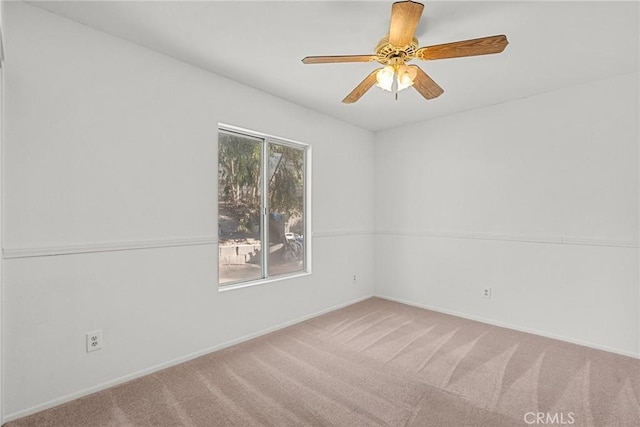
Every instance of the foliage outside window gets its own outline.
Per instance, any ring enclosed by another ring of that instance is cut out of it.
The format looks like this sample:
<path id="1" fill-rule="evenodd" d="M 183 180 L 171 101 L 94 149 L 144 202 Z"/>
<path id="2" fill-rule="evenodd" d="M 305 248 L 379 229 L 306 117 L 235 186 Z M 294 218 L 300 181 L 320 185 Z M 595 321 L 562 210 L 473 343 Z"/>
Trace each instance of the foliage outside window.
<path id="1" fill-rule="evenodd" d="M 307 187 L 306 178 L 307 146 L 257 134 L 241 132 L 232 129 L 220 128 L 218 140 L 218 190 L 219 282 L 220 286 L 263 280 L 268 278 L 305 272 L 308 264 L 307 211 Z"/>

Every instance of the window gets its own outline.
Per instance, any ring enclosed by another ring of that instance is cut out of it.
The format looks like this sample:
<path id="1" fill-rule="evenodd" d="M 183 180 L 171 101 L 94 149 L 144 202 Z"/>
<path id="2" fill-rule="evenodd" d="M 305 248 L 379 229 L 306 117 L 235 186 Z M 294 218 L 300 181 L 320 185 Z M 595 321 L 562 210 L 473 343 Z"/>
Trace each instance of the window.
<path id="1" fill-rule="evenodd" d="M 302 144 L 227 126 L 220 126 L 218 138 L 218 212 L 219 286 L 224 286 L 263 282 L 267 279 L 309 272 L 309 223 L 307 166 L 310 148 Z"/>

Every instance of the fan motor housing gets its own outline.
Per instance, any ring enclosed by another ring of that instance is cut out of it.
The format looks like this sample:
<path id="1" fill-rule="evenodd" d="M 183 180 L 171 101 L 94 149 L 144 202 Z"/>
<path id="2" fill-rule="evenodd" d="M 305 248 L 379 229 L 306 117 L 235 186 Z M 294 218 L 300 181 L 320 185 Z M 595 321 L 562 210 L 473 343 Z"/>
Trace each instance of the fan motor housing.
<path id="1" fill-rule="evenodd" d="M 411 43 L 405 46 L 395 46 L 390 43 L 388 35 L 380 40 L 375 49 L 376 57 L 377 55 L 377 61 L 385 65 L 397 62 L 406 62 L 416 57 L 416 53 L 419 47 L 418 39 L 414 37 Z"/>

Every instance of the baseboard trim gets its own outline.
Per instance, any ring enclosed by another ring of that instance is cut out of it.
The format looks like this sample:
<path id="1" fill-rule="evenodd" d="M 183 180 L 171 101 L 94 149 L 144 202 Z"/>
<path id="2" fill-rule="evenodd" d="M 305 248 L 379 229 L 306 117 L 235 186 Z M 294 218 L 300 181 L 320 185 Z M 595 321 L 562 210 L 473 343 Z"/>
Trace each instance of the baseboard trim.
<path id="1" fill-rule="evenodd" d="M 85 254 L 90 253 L 110 252 L 175 247 L 181 247 L 201 245 L 218 245 L 218 240 L 217 236 L 202 236 L 198 237 L 170 238 L 152 240 L 111 242 L 53 246 L 47 247 L 5 248 L 2 252 L 3 259 L 12 259 L 53 256 Z M 314 238 L 360 236 L 374 235 L 374 231 L 361 230 L 335 230 L 331 231 L 318 231 L 311 233 Z"/>
<path id="2" fill-rule="evenodd" d="M 329 231 L 313 231 L 313 238 L 336 237 L 357 236 L 361 236 L 374 235 L 374 231 L 358 230 L 333 230 Z"/>
<path id="3" fill-rule="evenodd" d="M 439 307 L 414 302 L 402 299 L 375 293 L 374 297 L 404 304 L 433 311 L 458 317 L 476 321 L 487 324 L 527 333 L 570 343 L 586 347 L 609 352 L 636 359 L 640 359 L 640 353 L 635 353 L 590 342 L 576 339 L 560 335 L 537 330 L 478 316 L 471 315 Z"/>
<path id="4" fill-rule="evenodd" d="M 215 245 L 219 242 L 216 236 L 203 236 L 201 237 L 179 238 L 172 238 L 153 240 L 104 243 L 70 245 L 51 247 L 15 248 L 7 248 L 3 250 L 3 259 L 25 258 L 93 253 L 121 251 L 175 247 L 206 245 Z"/>
<path id="5" fill-rule="evenodd" d="M 392 230 L 381 230 L 376 232 L 377 235 L 402 236 L 408 236 L 426 238 L 445 238 L 462 239 L 485 240 L 532 243 L 552 244 L 559 245 L 598 246 L 629 248 L 638 248 L 640 245 L 637 240 L 621 240 L 603 239 L 587 237 L 580 237 L 545 235 L 530 235 L 476 232 L 452 231 L 414 231 Z"/>
<path id="6" fill-rule="evenodd" d="M 305 321 L 310 319 L 357 303 L 373 297 L 373 293 L 336 305 L 315 312 L 256 332 L 209 347 L 175 359 L 147 368 L 143 369 L 97 385 L 33 406 L 29 408 L 12 413 L 2 417 L 2 424 L 52 408 L 60 405 L 89 395 L 159 371 L 168 368 L 172 367 L 205 355 L 282 329 Z"/>

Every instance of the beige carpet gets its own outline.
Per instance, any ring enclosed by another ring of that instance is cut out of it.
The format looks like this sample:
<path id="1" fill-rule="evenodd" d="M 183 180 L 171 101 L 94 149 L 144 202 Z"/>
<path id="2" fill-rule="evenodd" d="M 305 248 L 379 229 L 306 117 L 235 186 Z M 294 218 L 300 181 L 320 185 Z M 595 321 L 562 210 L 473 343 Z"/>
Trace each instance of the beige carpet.
<path id="1" fill-rule="evenodd" d="M 640 361 L 625 357 L 408 306 L 375 298 L 351 306 L 66 404 L 7 424 L 11 427 L 26 426 L 435 426 L 485 426 L 489 427 L 541 425 L 608 426 L 640 426 Z"/>

